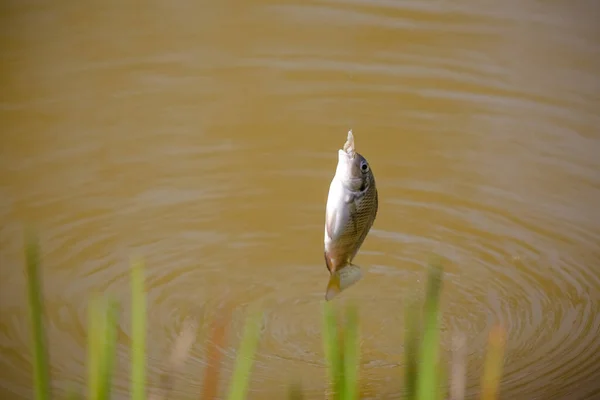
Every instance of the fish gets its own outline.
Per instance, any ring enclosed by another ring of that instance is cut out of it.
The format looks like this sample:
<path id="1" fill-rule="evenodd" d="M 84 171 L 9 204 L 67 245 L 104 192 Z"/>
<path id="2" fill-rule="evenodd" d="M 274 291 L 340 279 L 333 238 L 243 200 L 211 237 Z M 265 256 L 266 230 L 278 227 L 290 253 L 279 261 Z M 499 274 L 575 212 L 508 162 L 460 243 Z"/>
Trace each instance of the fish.
<path id="1" fill-rule="evenodd" d="M 378 195 L 374 175 L 369 163 L 363 156 L 356 151 L 353 132 L 350 130 L 343 148 L 338 150 L 338 161 L 335 173 L 330 185 L 326 204 L 324 238 L 324 253 L 325 263 L 330 275 L 324 298 L 329 301 L 362 278 L 361 267 L 352 262 L 374 223 L 378 210 Z"/>

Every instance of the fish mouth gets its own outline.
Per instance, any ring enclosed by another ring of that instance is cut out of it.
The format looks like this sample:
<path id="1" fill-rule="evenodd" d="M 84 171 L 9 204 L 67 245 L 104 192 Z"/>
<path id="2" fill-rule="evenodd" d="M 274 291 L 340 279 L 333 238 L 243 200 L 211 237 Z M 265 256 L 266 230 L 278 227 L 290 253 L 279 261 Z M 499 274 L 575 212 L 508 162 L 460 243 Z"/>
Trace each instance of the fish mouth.
<path id="1" fill-rule="evenodd" d="M 351 129 L 348 132 L 347 139 L 344 145 L 342 150 L 352 159 L 353 159 L 356 153 L 354 139 L 354 137 Z"/>
<path id="2" fill-rule="evenodd" d="M 355 160 L 358 153 L 356 152 L 354 138 L 352 130 L 351 129 L 348 133 L 347 139 L 342 149 L 338 149 L 338 164 L 336 170 L 336 175 L 347 191 L 355 192 L 359 190 L 363 183 L 363 180 L 360 172 L 357 168 Z"/>

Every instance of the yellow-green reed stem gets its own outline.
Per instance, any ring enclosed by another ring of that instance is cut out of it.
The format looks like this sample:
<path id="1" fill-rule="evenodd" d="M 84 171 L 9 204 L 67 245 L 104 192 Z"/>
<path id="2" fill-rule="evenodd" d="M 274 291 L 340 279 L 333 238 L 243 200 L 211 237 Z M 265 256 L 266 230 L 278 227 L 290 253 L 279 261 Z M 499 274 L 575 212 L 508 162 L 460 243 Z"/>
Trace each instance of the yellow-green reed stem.
<path id="1" fill-rule="evenodd" d="M 249 384 L 252 365 L 254 361 L 254 357 L 260 336 L 260 329 L 262 318 L 262 313 L 256 312 L 248 317 L 244 328 L 244 332 L 236 361 L 233 375 L 230 386 L 228 400 L 242 400 L 245 398 Z"/>
<path id="2" fill-rule="evenodd" d="M 356 307 L 349 307 L 347 311 L 347 319 L 344 332 L 344 351 L 343 355 L 344 381 L 344 399 L 349 400 L 356 400 L 358 397 L 358 378 L 360 358 L 358 323 L 358 313 Z"/>
<path id="3" fill-rule="evenodd" d="M 437 373 L 438 369 L 439 353 L 439 337 L 438 308 L 439 294 L 441 287 L 441 269 L 437 266 L 431 266 L 428 280 L 428 284 L 425 303 L 425 308 L 424 331 L 420 351 L 420 366 L 417 378 L 417 395 L 419 400 L 435 400 L 438 392 L 439 378 Z"/>
<path id="4" fill-rule="evenodd" d="M 418 328 L 419 319 L 416 310 L 416 304 L 412 301 L 407 301 L 405 309 L 404 323 L 405 327 L 404 339 L 405 369 L 404 383 L 405 387 L 405 400 L 414 400 L 416 395 L 416 387 L 418 363 L 418 347 L 419 343 Z"/>
<path id="5" fill-rule="evenodd" d="M 114 365 L 117 335 L 117 322 L 118 314 L 117 303 L 113 301 L 110 302 L 109 307 L 101 300 L 100 296 L 96 294 L 92 298 L 89 305 L 88 314 L 88 400 L 107 400 L 110 396 L 112 376 Z"/>
<path id="6" fill-rule="evenodd" d="M 330 381 L 334 399 L 342 399 L 344 386 L 343 379 L 343 371 L 341 347 L 339 343 L 340 337 L 337 327 L 336 318 L 333 311 L 333 305 L 329 302 L 324 302 L 324 309 L 323 332 L 324 349 L 327 365 L 329 381 Z"/>
<path id="7" fill-rule="evenodd" d="M 100 374 L 102 362 L 103 341 L 102 334 L 105 330 L 105 316 L 101 306 L 100 297 L 96 294 L 91 299 L 88 306 L 88 395 L 88 400 L 97 400 L 100 393 L 100 387 L 101 383 Z"/>
<path id="8" fill-rule="evenodd" d="M 34 380 L 35 396 L 36 400 L 45 400 L 51 397 L 48 359 L 46 338 L 43 323 L 43 318 L 42 287 L 39 266 L 40 262 L 39 257 L 39 249 L 37 240 L 32 234 L 28 234 L 25 239 L 26 241 L 26 247 L 25 251 L 27 271 L 28 295 L 34 357 Z"/>
<path id="9" fill-rule="evenodd" d="M 131 350 L 132 354 L 131 359 L 131 400 L 141 400 L 145 399 L 145 369 L 146 331 L 146 304 L 144 284 L 144 273 L 141 261 L 135 261 L 132 266 L 131 277 L 132 298 L 131 311 L 131 333 Z"/>

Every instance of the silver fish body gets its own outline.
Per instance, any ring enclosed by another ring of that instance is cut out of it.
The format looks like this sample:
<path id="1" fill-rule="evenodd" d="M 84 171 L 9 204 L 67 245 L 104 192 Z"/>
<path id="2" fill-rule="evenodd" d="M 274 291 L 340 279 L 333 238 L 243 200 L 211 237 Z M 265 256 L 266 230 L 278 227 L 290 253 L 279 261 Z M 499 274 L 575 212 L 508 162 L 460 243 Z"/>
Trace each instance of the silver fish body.
<path id="1" fill-rule="evenodd" d="M 346 143 L 342 149 L 338 150 L 338 162 L 335 174 L 331 182 L 327 201 L 324 236 L 324 253 L 326 265 L 330 273 L 330 277 L 325 296 L 328 301 L 346 288 L 360 280 L 362 276 L 359 265 L 351 264 L 353 260 L 374 223 L 378 209 L 378 195 L 374 175 L 367 160 L 355 150 L 353 132 L 349 131 Z"/>

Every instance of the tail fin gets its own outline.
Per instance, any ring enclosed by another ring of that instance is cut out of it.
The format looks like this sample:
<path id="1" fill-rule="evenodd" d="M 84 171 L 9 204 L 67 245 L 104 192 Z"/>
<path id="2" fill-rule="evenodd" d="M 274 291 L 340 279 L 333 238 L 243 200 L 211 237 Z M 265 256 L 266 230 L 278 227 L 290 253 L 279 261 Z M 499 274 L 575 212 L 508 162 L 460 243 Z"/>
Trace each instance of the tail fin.
<path id="1" fill-rule="evenodd" d="M 348 264 L 330 276 L 325 297 L 326 301 L 329 301 L 348 287 L 359 281 L 362 277 L 362 273 L 359 266 L 352 264 Z"/>

